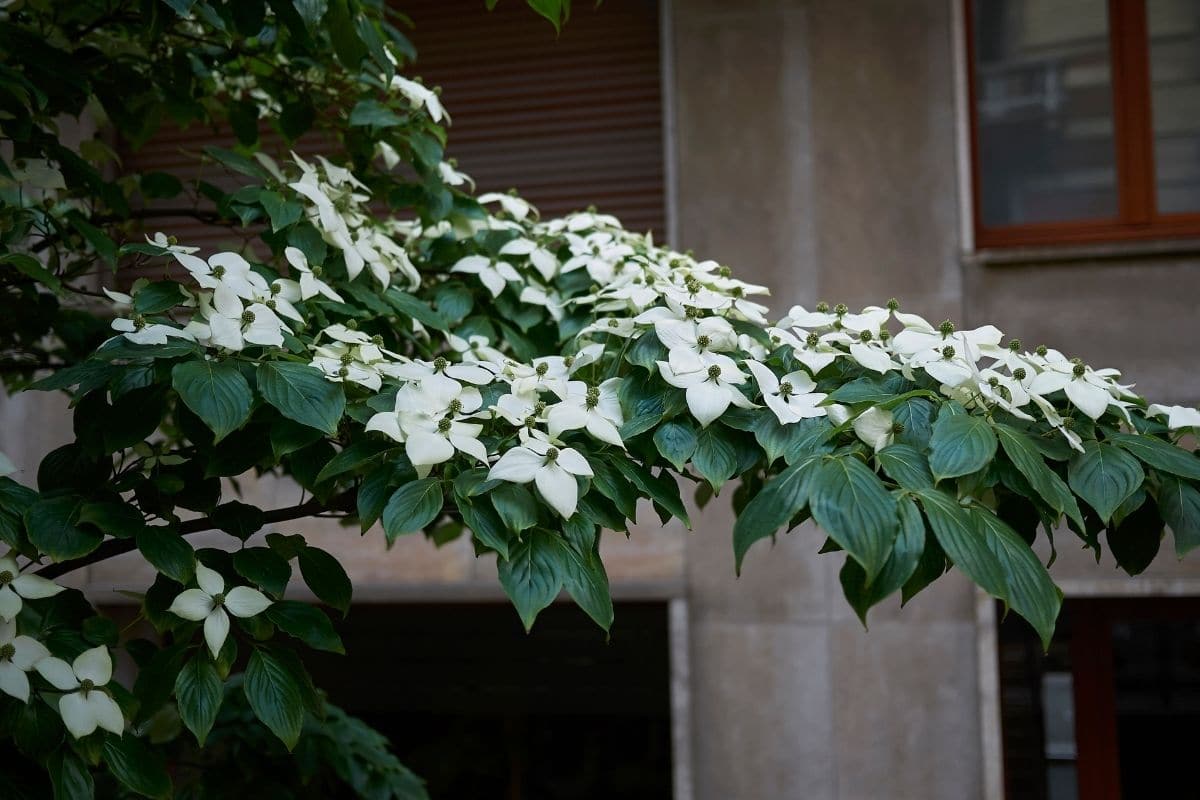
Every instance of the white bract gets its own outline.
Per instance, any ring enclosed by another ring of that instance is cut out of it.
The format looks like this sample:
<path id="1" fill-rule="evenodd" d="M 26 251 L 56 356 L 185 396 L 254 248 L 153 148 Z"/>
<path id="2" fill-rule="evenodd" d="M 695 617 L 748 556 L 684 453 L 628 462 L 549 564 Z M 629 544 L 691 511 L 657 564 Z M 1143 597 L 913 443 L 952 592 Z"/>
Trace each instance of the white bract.
<path id="1" fill-rule="evenodd" d="M 112 660 L 106 647 L 99 646 L 83 652 L 70 663 L 53 656 L 43 658 L 35 663 L 35 670 L 57 689 L 65 693 L 59 699 L 58 708 L 65 727 L 76 738 L 87 736 L 99 728 L 120 736 L 124 729 L 124 719 L 121 709 L 105 689 L 112 676 Z"/>
<path id="2" fill-rule="evenodd" d="M 213 657 L 217 657 L 230 629 L 229 614 L 242 618 L 252 617 L 266 610 L 273 603 L 261 592 L 248 586 L 237 586 L 226 592 L 224 580 L 220 574 L 198 562 L 196 568 L 196 580 L 199 588 L 186 589 L 175 598 L 168 611 L 184 619 L 195 622 L 204 621 L 204 636 Z"/>
<path id="3" fill-rule="evenodd" d="M 24 702 L 28 702 L 30 688 L 27 673 L 33 670 L 36 664 L 50 654 L 45 646 L 31 637 L 18 634 L 15 620 L 0 621 L 0 691 Z"/>
<path id="4" fill-rule="evenodd" d="M 574 515 L 578 502 L 578 490 L 576 476 L 592 477 L 593 472 L 586 459 L 576 450 L 558 445 L 549 440 L 530 436 L 520 445 L 505 452 L 489 471 L 488 478 L 522 484 L 533 482 L 546 503 L 565 519 Z"/>
<path id="5" fill-rule="evenodd" d="M 50 597 L 62 592 L 65 588 L 35 574 L 23 574 L 11 554 L 0 558 L 0 621 L 6 622 L 14 619 L 23 607 L 23 599 L 35 600 Z"/>

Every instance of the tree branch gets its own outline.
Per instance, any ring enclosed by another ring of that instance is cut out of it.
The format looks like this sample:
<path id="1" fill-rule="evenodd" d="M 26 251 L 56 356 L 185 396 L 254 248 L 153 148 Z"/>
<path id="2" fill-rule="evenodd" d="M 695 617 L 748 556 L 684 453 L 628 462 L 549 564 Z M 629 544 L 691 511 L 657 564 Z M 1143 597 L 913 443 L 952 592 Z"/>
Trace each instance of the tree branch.
<path id="1" fill-rule="evenodd" d="M 137 549 L 136 540 L 130 539 L 107 539 L 96 549 L 87 555 L 80 558 L 46 565 L 35 573 L 41 577 L 52 579 Z M 349 490 L 331 499 L 328 505 L 314 499 L 295 506 L 264 511 L 264 524 L 281 522 L 313 516 L 328 511 L 354 509 L 353 501 L 356 495 L 356 490 Z M 181 536 L 217 529 L 210 516 L 184 521 L 174 529 Z"/>

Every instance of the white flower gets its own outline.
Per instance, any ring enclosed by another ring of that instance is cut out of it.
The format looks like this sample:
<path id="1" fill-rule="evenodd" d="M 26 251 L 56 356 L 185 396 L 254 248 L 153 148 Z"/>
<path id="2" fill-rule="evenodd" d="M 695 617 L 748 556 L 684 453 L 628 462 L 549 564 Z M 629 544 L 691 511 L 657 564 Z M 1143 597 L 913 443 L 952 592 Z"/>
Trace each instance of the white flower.
<path id="1" fill-rule="evenodd" d="M 1150 417 L 1159 416 L 1167 416 L 1166 424 L 1169 429 L 1174 430 L 1192 427 L 1200 427 L 1200 410 L 1191 407 L 1175 405 L 1169 406 L 1158 404 L 1150 404 L 1145 414 Z"/>
<path id="2" fill-rule="evenodd" d="M 537 212 L 528 202 L 514 195 L 494 192 L 480 195 L 475 199 L 482 205 L 493 203 L 499 204 L 504 211 L 515 220 L 519 222 L 523 221 L 530 216 L 537 217 Z"/>
<path id="3" fill-rule="evenodd" d="M 707 354 L 704 360 L 681 349 L 670 353 L 670 361 L 657 361 L 659 371 L 665 381 L 674 386 L 685 389 L 685 396 L 688 407 L 693 416 L 705 427 L 722 415 L 731 403 L 744 408 L 753 408 L 754 404 L 741 393 L 737 386 L 744 383 L 747 376 L 737 368 L 736 364 L 731 358 L 718 354 Z"/>
<path id="4" fill-rule="evenodd" d="M 602 285 L 611 281 L 620 269 L 623 261 L 634 254 L 633 248 L 626 244 L 616 241 L 611 233 L 604 232 L 596 232 L 583 237 L 568 233 L 567 238 L 572 257 L 562 265 L 561 271 L 565 274 L 584 267 L 592 279 Z"/>
<path id="5" fill-rule="evenodd" d="M 160 231 L 155 233 L 153 238 L 146 234 L 145 238 L 148 243 L 166 250 L 173 253 L 178 253 L 191 254 L 197 252 L 201 248 L 185 246 L 177 244 L 171 244 L 169 237 L 164 233 Z"/>
<path id="6" fill-rule="evenodd" d="M 426 87 L 421 83 L 403 77 L 399 75 L 394 75 L 391 81 L 391 88 L 400 92 L 416 108 L 425 108 L 433 122 L 440 123 L 444 117 L 449 124 L 450 119 L 440 101 L 436 92 Z"/>
<path id="7" fill-rule="evenodd" d="M 438 164 L 439 175 L 444 183 L 449 186 L 460 186 L 465 184 L 469 184 L 473 192 L 475 185 L 474 180 L 467 174 L 457 170 L 455 164 L 443 161 Z"/>
<path id="8" fill-rule="evenodd" d="M 598 386 L 590 387 L 583 381 L 568 381 L 561 402 L 549 407 L 546 414 L 550 436 L 557 437 L 561 432 L 583 428 L 597 439 L 617 446 L 625 447 L 617 429 L 624 421 L 617 394 L 622 379 L 618 377 L 606 380 Z"/>
<path id="9" fill-rule="evenodd" d="M 857 416 L 853 423 L 853 428 L 857 436 L 877 452 L 893 443 L 895 432 L 894 420 L 892 412 L 881 408 L 876 405 Z"/>
<path id="10" fill-rule="evenodd" d="M 406 435 L 405 450 L 419 477 L 426 477 L 434 465 L 450 460 L 456 451 L 464 452 L 485 465 L 489 462 L 487 450 L 478 438 L 483 425 L 461 421 L 450 416 L 436 419 L 423 415 L 406 418 L 402 413 L 400 424 Z"/>
<path id="11" fill-rule="evenodd" d="M 504 290 L 507 281 L 521 282 L 521 278 L 512 265 L 503 261 L 493 261 L 485 256 L 479 255 L 465 256 L 451 267 L 451 272 L 459 272 L 469 274 L 476 274 L 493 296 L 497 296 Z"/>
<path id="12" fill-rule="evenodd" d="M 15 618 L 23 606 L 23 599 L 40 599 L 54 596 L 65 589 L 47 579 L 31 574 L 22 575 L 14 558 L 10 554 L 0 558 L 0 621 L 6 622 Z"/>
<path id="13" fill-rule="evenodd" d="M 559 262 L 552 252 L 527 238 L 516 238 L 503 245 L 499 251 L 501 255 L 523 255 L 529 257 L 530 262 L 546 281 L 551 281 L 559 269 Z"/>
<path id="14" fill-rule="evenodd" d="M 310 266 L 304 252 L 297 248 L 288 246 L 285 250 L 285 256 L 291 266 L 301 274 L 298 282 L 301 300 L 307 300 L 319 294 L 323 295 L 331 300 L 341 303 L 345 302 L 339 294 L 322 281 Z"/>
<path id="15" fill-rule="evenodd" d="M 729 351 L 737 348 L 737 334 L 727 320 L 719 317 L 706 317 L 698 321 L 669 319 L 658 320 L 654 324 L 656 334 L 661 343 L 671 351 L 682 350 L 698 355 L 704 360 L 711 351 Z"/>
<path id="16" fill-rule="evenodd" d="M 135 344 L 148 345 L 157 345 L 166 344 L 169 338 L 173 337 L 192 341 L 196 338 L 190 331 L 164 324 L 154 323 L 148 323 L 141 319 L 135 319 L 115 318 L 111 324 L 112 329 L 119 332 L 127 339 Z"/>
<path id="17" fill-rule="evenodd" d="M 756 361 L 745 361 L 746 365 L 754 376 L 766 404 L 775 414 L 781 424 L 793 423 L 802 419 L 826 416 L 828 410 L 819 404 L 828 396 L 824 393 L 812 392 L 816 385 L 808 374 L 802 371 L 796 371 L 779 378 L 766 366 Z"/>
<path id="18" fill-rule="evenodd" d="M 282 331 L 289 328 L 270 308 L 261 303 L 252 303 L 246 308 L 237 294 L 223 283 L 214 290 L 211 307 L 202 302 L 201 309 L 209 323 L 211 344 L 234 351 L 240 351 L 248 344 L 278 347 L 283 347 Z"/>
<path id="19" fill-rule="evenodd" d="M 1039 397 L 1062 389 L 1071 403 L 1092 419 L 1099 419 L 1113 402 L 1112 382 L 1080 362 L 1074 362 L 1064 359 L 1043 362 L 1044 371 L 1035 376 L 1028 386 L 1028 393 Z"/>
<path id="20" fill-rule="evenodd" d="M 29 636 L 16 634 L 16 620 L 0 621 L 0 691 L 27 703 L 29 696 L 29 682 L 26 673 L 30 672 L 38 662 L 49 655 L 44 645 Z"/>
<path id="21" fill-rule="evenodd" d="M 56 688 L 64 692 L 59 701 L 59 712 L 68 731 L 77 739 L 90 734 L 98 727 L 120 736 L 124 728 L 124 718 L 120 708 L 110 695 L 102 689 L 112 677 L 112 662 L 108 651 L 103 645 L 82 652 L 71 664 L 51 655 L 40 660 L 35 665 L 36 671 Z"/>
<path id="22" fill-rule="evenodd" d="M 199 588 L 187 589 L 177 596 L 168 610 L 181 618 L 195 622 L 204 621 L 204 636 L 213 657 L 217 657 L 230 629 L 229 613 L 240 618 L 252 617 L 266 610 L 273 603 L 258 590 L 245 586 L 237 586 L 226 592 L 224 580 L 220 574 L 198 562 L 196 568 L 196 578 Z"/>
<path id="23" fill-rule="evenodd" d="M 522 445 L 506 451 L 489 471 L 488 478 L 518 483 L 534 482 L 543 499 L 564 518 L 570 518 L 575 512 L 578 501 L 578 488 L 575 476 L 593 476 L 592 471 L 586 459 L 576 450 L 556 445 L 544 439 L 529 437 Z"/>
<path id="24" fill-rule="evenodd" d="M 371 389 L 378 392 L 382 385 L 382 376 L 379 368 L 376 364 L 368 362 L 364 352 L 369 350 L 379 353 L 379 349 L 373 345 L 350 346 L 339 341 L 326 345 L 318 345 L 313 348 L 315 353 L 310 365 L 322 371 L 327 379 L 334 382 L 350 381 Z"/>

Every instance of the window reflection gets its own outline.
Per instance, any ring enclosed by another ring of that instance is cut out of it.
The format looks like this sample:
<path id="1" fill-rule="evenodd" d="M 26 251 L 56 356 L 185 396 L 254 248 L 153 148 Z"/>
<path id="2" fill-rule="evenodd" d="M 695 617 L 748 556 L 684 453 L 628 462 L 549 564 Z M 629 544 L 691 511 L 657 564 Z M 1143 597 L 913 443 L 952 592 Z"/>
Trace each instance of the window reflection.
<path id="1" fill-rule="evenodd" d="M 1155 153 L 1155 171 L 1158 211 L 1166 214 L 1200 211 L 1200 4 L 1194 0 L 1148 0 L 1147 8 Z"/>
<path id="2" fill-rule="evenodd" d="M 987 226 L 1111 218 L 1118 210 L 1115 158 L 1111 70 L 1106 0 L 975 0 L 975 92 L 982 222 Z"/>

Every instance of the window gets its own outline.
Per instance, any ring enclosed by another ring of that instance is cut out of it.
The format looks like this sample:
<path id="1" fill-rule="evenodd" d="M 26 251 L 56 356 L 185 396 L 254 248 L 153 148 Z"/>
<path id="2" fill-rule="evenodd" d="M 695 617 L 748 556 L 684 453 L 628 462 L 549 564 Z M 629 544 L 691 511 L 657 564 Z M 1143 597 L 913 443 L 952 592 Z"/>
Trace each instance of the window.
<path id="1" fill-rule="evenodd" d="M 1195 0 L 967 0 L 976 246 L 994 247 L 1200 235 L 1200 3 Z"/>
<path id="2" fill-rule="evenodd" d="M 1138 800 L 1142 798 L 1193 797 L 1192 733 L 1200 722 L 1200 600 L 1193 598 L 1067 600 L 1050 650 L 1045 652 L 1030 626 L 1011 613 L 998 627 L 1002 733 L 1006 798 L 1023 800 Z"/>

